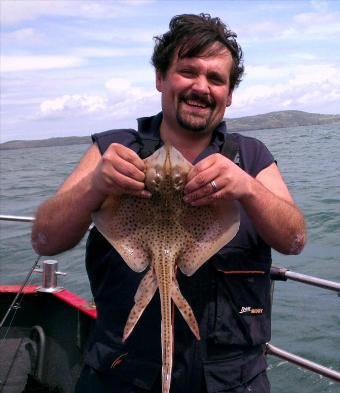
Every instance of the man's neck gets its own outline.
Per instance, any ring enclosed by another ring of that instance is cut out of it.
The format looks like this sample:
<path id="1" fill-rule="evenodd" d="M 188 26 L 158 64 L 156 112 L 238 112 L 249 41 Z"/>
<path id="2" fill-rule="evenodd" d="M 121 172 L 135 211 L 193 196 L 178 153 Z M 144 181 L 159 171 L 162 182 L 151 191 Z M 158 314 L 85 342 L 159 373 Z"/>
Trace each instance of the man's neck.
<path id="1" fill-rule="evenodd" d="M 169 143 L 175 147 L 189 162 L 193 162 L 198 155 L 208 146 L 211 140 L 211 133 L 207 132 L 202 133 L 198 132 L 191 131 L 178 127 L 173 128 L 168 126 L 163 120 L 160 127 L 160 135 L 162 140 Z"/>

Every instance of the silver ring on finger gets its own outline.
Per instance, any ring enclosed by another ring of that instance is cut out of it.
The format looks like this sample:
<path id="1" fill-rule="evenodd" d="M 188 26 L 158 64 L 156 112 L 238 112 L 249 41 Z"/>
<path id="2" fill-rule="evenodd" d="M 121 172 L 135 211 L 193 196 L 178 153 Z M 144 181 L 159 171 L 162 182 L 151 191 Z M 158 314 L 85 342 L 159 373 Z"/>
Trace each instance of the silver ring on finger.
<path id="1" fill-rule="evenodd" d="M 213 180 L 210 182 L 213 192 L 214 193 L 218 190 L 216 182 Z"/>

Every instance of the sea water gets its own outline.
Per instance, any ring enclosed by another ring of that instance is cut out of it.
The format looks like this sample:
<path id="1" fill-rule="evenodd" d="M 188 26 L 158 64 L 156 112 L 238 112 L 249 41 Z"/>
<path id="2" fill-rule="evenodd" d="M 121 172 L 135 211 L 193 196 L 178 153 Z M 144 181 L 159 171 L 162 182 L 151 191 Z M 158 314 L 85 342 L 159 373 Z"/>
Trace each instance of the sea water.
<path id="1" fill-rule="evenodd" d="M 284 256 L 273 252 L 273 265 L 282 266 L 298 272 L 340 282 L 340 123 L 327 125 L 252 131 L 243 134 L 262 140 L 274 155 L 283 176 L 295 200 L 305 215 L 308 227 L 308 244 L 300 256 Z M 294 282 L 276 282 L 275 287 L 273 308 L 272 343 L 286 350 L 340 371 L 340 298 L 333 292 Z M 56 191 L 87 149 L 88 145 L 72 145 L 72 146 L 37 148 L 1 151 L 0 168 L 0 187 L 1 191 L 0 214 L 15 215 L 34 215 L 38 205 Z M 17 284 L 22 282 L 36 257 L 30 245 L 30 223 L 0 222 L 0 284 Z M 273 393 L 331 393 L 340 392 L 340 385 L 329 380 L 269 356 L 269 374 Z M 85 239 L 75 249 L 53 257 L 59 261 L 59 270 L 67 272 L 67 276 L 62 279 L 62 285 L 90 300 L 91 296 L 84 265 L 84 253 Z M 37 274 L 33 279 L 34 284 L 40 283 L 40 278 Z"/>

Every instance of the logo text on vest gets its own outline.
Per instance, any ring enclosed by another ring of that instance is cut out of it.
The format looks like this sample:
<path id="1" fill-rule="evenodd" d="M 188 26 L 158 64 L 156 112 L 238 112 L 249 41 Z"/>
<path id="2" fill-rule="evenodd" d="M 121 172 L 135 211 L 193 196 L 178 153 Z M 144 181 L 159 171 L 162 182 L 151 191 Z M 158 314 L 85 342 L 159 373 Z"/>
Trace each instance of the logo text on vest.
<path id="1" fill-rule="evenodd" d="M 239 314 L 249 314 L 253 315 L 258 314 L 262 314 L 263 312 L 263 308 L 258 308 L 246 307 L 242 307 L 240 311 L 239 310 Z"/>

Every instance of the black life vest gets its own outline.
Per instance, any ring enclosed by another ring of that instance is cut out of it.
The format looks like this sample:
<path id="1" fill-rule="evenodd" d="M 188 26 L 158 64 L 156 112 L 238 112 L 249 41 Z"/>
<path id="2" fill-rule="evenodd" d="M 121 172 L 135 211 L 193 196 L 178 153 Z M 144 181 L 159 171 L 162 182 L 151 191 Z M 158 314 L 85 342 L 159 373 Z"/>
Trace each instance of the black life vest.
<path id="1" fill-rule="evenodd" d="M 204 373 L 206 382 L 212 390 L 228 385 L 228 370 L 231 364 L 230 359 L 240 356 L 242 361 L 243 382 L 265 369 L 265 362 L 254 359 L 261 354 L 263 344 L 270 340 L 270 271 L 271 261 L 270 248 L 259 238 L 245 213 L 241 208 L 241 226 L 238 235 L 200 268 L 193 276 L 188 277 L 178 271 L 178 281 L 183 295 L 191 306 L 199 324 L 201 340 L 196 340 L 178 311 L 174 309 L 174 328 L 175 342 L 172 392 L 197 391 L 194 386 Z M 161 365 L 160 326 L 160 300 L 156 294 L 142 315 L 130 337 L 125 343 L 121 342 L 122 333 L 130 310 L 134 302 L 134 295 L 144 273 L 135 273 L 126 264 L 115 250 L 94 227 L 91 231 L 87 241 L 86 254 L 86 265 L 98 314 L 96 325 L 85 361 L 89 365 L 99 371 L 112 374 L 148 389 L 154 384 L 159 375 Z M 145 131 L 146 125 L 142 123 L 138 133 L 133 130 L 116 130 L 98 134 L 93 138 L 103 153 L 112 142 L 121 143 L 133 149 L 143 158 L 148 156 L 160 147 L 160 139 Z M 249 144 L 249 151 L 263 148 L 252 140 L 232 134 L 226 137 L 219 151 L 241 166 L 245 165 L 244 153 Z M 112 368 L 116 359 L 122 359 L 119 366 Z M 191 378 L 187 376 L 188 367 L 191 371 Z M 253 158 L 247 157 L 251 167 Z M 268 155 L 267 162 L 272 159 Z"/>

